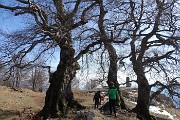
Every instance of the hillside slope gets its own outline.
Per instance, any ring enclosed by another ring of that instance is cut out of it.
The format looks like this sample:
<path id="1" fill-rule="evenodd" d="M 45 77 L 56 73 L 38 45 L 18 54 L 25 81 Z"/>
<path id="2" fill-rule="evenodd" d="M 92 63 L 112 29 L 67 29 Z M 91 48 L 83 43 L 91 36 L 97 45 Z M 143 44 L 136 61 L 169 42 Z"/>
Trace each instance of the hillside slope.
<path id="1" fill-rule="evenodd" d="M 40 110 L 41 110 L 44 104 L 45 93 L 35 92 L 32 91 L 27 89 L 13 89 L 8 87 L 0 86 L 0 120 L 20 120 L 19 117 L 23 118 L 22 120 L 26 120 L 30 119 L 31 115 L 34 114 Z M 73 89 L 74 94 L 74 98 L 78 101 L 83 105 L 87 107 L 87 109 L 85 110 L 80 111 L 74 110 L 70 110 L 68 116 L 63 120 L 79 120 L 80 114 L 78 113 L 87 113 L 92 115 L 94 120 L 137 120 L 136 116 L 134 113 L 130 113 L 124 110 L 118 109 L 118 117 L 114 119 L 114 116 L 110 116 L 101 112 L 93 107 L 94 106 L 93 97 L 94 93 L 91 93 L 87 90 L 83 90 Z M 167 116 L 158 114 L 153 115 L 157 116 L 158 120 L 169 120 Z M 135 104 L 127 100 L 126 99 L 126 103 L 131 109 Z M 174 111 L 175 115 L 176 113 L 177 118 L 180 118 L 180 112 L 178 111 Z M 80 119 L 83 120 L 87 120 L 86 118 L 84 119 Z M 92 119 L 88 119 L 91 120 L 92 120 Z"/>
<path id="2" fill-rule="evenodd" d="M 26 116 L 33 112 L 39 111 L 43 107 L 45 94 L 44 93 L 34 92 L 30 90 L 26 89 L 13 89 L 8 87 L 2 86 L 0 86 L 0 120 L 10 120 L 17 116 L 25 115 Z M 24 114 L 21 114 L 22 113 Z"/>

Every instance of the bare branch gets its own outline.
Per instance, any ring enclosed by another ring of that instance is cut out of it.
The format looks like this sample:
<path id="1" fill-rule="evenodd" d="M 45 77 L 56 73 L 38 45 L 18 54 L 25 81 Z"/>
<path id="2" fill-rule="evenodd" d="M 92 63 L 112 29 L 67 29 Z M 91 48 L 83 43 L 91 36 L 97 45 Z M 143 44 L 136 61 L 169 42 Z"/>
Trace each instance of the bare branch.
<path id="1" fill-rule="evenodd" d="M 81 17 L 81 21 L 77 22 L 78 23 L 73 24 L 71 29 L 77 28 L 78 27 L 87 23 L 85 16 L 86 16 L 86 12 L 93 8 L 97 3 L 98 2 L 95 2 L 93 3 L 89 6 L 83 10 Z"/>
<path id="2" fill-rule="evenodd" d="M 82 55 L 87 53 L 90 49 L 91 48 L 98 44 L 100 44 L 101 47 L 102 41 L 100 40 L 97 41 L 93 42 L 90 44 L 76 56 L 74 59 L 76 61 L 80 59 L 81 56 L 82 58 Z M 100 48 L 99 46 L 98 50 Z M 97 49 L 96 48 L 96 50 L 97 50 Z"/>

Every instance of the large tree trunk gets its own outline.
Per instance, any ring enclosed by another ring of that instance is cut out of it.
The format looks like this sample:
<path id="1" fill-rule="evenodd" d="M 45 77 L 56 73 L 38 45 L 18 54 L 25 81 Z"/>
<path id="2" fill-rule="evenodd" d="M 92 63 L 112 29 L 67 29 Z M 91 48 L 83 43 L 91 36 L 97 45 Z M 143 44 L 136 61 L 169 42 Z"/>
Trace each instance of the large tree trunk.
<path id="1" fill-rule="evenodd" d="M 153 118 L 150 114 L 149 111 L 150 97 L 150 93 L 151 87 L 150 89 L 149 84 L 147 78 L 146 78 L 142 67 L 140 63 L 139 67 L 137 64 L 136 67 L 138 68 L 134 69 L 137 75 L 138 91 L 138 98 L 136 107 L 135 108 L 134 107 L 132 111 L 136 113 L 137 113 L 137 117 L 141 120 L 153 120 Z"/>
<path id="2" fill-rule="evenodd" d="M 98 2 L 100 9 L 100 14 L 98 22 L 98 26 L 101 34 L 100 33 L 100 38 L 102 39 L 106 49 L 108 50 L 109 57 L 110 63 L 108 75 L 108 79 L 107 83 L 108 85 L 109 81 L 113 81 L 115 83 L 115 87 L 117 87 L 119 91 L 119 84 L 117 80 L 117 60 L 118 62 L 116 51 L 112 44 L 109 40 L 109 37 L 107 36 L 105 28 L 103 24 L 104 24 L 104 20 L 105 14 L 108 12 L 106 11 L 105 11 L 103 3 L 103 0 L 101 0 L 99 1 Z M 121 107 L 126 109 L 126 106 L 124 101 L 120 93 Z M 113 32 L 112 34 L 111 37 L 112 35 L 111 39 L 113 42 Z"/>
<path id="3" fill-rule="evenodd" d="M 108 74 L 108 81 L 107 81 L 109 84 L 109 81 L 113 81 L 115 83 L 115 87 L 119 88 L 119 84 L 117 80 L 117 56 L 116 52 L 114 48 L 111 44 L 112 43 L 105 43 L 105 48 L 107 49 L 109 56 L 110 64 Z"/>
<path id="4" fill-rule="evenodd" d="M 134 110 L 137 114 L 139 116 L 137 117 L 143 120 L 151 120 L 151 116 L 149 112 L 149 106 L 150 94 L 150 90 L 148 82 L 146 78 L 147 77 L 142 76 L 138 76 L 137 80 L 138 82 L 138 98 L 136 108 L 135 106 Z"/>
<path id="5" fill-rule="evenodd" d="M 44 120 L 49 117 L 65 117 L 67 113 L 68 107 L 72 107 L 78 105 L 79 105 L 74 99 L 73 94 L 71 88 L 71 81 L 75 76 L 77 68 L 78 70 L 79 68 L 78 64 L 75 60 L 74 62 L 74 49 L 70 46 L 63 45 L 65 46 L 61 47 L 61 53 L 60 62 L 55 72 L 51 74 L 50 79 L 50 85 L 48 90 L 47 91 L 45 99 L 45 104 L 43 108 L 37 115 L 39 117 L 43 117 Z"/>
<path id="6" fill-rule="evenodd" d="M 116 51 L 112 44 L 110 43 L 105 43 L 105 48 L 108 50 L 110 63 L 108 75 L 108 79 L 107 83 L 110 83 L 108 82 L 113 81 L 115 83 L 115 87 L 117 88 L 120 94 L 120 92 L 119 88 L 119 84 L 117 80 L 117 60 L 118 62 Z M 128 109 L 122 96 L 123 95 L 119 94 L 119 98 L 121 98 L 116 101 L 119 102 L 120 102 L 121 108 L 124 109 L 128 110 Z"/>

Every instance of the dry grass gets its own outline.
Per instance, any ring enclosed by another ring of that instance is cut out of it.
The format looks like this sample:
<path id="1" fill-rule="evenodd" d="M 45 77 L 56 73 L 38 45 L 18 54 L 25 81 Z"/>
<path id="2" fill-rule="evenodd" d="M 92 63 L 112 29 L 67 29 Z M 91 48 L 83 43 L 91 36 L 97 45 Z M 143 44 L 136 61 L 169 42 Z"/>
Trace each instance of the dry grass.
<path id="1" fill-rule="evenodd" d="M 176 118 L 180 120 L 180 110 L 179 109 L 169 108 L 165 110 L 169 111 L 168 112 L 176 116 Z"/>
<path id="2" fill-rule="evenodd" d="M 73 90 L 75 100 L 77 100 L 79 102 L 83 105 L 88 107 L 92 107 L 94 104 L 93 99 L 94 93 L 89 93 L 89 91 L 85 90 L 82 91 L 77 89 L 72 89 L 72 92 Z"/>
<path id="3" fill-rule="evenodd" d="M 26 89 L 18 90 L 16 91 L 8 87 L 0 86 L 0 120 L 11 120 L 13 118 L 18 116 L 18 112 L 22 112 L 23 111 L 27 113 L 27 115 L 30 111 L 30 110 L 34 112 L 38 111 L 43 107 L 45 94 L 31 91 L 31 90 Z"/>
<path id="4" fill-rule="evenodd" d="M 36 112 L 42 109 L 44 102 L 45 93 L 34 92 L 30 90 L 26 89 L 15 91 L 13 89 L 6 87 L 0 86 L 0 120 L 12 120 L 13 118 L 17 118 L 14 120 L 21 120 L 19 119 L 18 118 L 18 111 L 21 112 L 25 110 L 24 116 L 25 114 L 26 116 L 25 118 L 23 115 L 24 120 L 28 120 L 27 117 L 30 112 L 31 111 Z M 111 116 L 101 113 L 97 110 L 93 109 L 94 104 L 93 99 L 93 97 L 94 93 L 90 93 L 89 91 L 85 90 L 82 91 L 77 89 L 73 89 L 74 97 L 77 101 L 79 101 L 82 105 L 87 106 L 87 107 L 86 111 L 89 111 L 95 113 L 95 118 L 94 116 L 93 120 L 137 120 L 136 115 L 132 113 L 128 113 L 127 111 L 119 110 L 118 111 L 118 117 L 116 118 L 113 116 Z M 176 114 L 177 118 L 179 118 L 180 120 L 180 111 L 178 110 L 172 109 L 168 109 L 169 112 L 172 113 Z M 67 118 L 63 119 L 66 120 L 72 120 L 72 116 L 73 118 L 76 114 L 76 111 L 72 110 Z M 126 104 L 131 108 L 135 106 L 130 102 L 126 101 Z M 162 119 L 160 120 L 164 120 L 166 119 Z"/>

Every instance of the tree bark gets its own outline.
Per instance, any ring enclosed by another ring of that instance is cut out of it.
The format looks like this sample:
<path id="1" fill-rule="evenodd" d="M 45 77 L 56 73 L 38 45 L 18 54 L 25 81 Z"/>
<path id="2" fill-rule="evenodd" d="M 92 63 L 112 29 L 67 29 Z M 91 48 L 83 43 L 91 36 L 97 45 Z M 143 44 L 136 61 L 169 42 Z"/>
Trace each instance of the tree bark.
<path id="1" fill-rule="evenodd" d="M 146 78 L 147 77 L 142 76 L 138 76 L 137 80 L 138 82 L 138 97 L 137 104 L 135 108 L 133 110 L 137 113 L 138 117 L 139 118 L 143 120 L 147 119 L 148 120 L 152 120 L 151 117 L 150 113 L 149 112 L 149 106 L 150 94 L 150 90 L 148 82 Z"/>
<path id="2" fill-rule="evenodd" d="M 45 104 L 43 108 L 36 116 L 39 117 L 43 117 L 44 120 L 48 118 L 49 117 L 55 118 L 58 117 L 65 117 L 67 113 L 68 109 L 68 107 L 73 107 L 78 105 L 78 107 L 82 107 L 75 101 L 74 100 L 73 94 L 71 88 L 71 80 L 75 77 L 76 71 L 79 67 L 78 63 L 75 61 L 74 60 L 74 49 L 69 45 L 63 45 L 61 48 L 61 53 L 60 62 L 58 66 L 56 71 L 50 75 L 49 81 L 50 83 L 49 89 L 47 91 L 45 99 Z"/>
<path id="3" fill-rule="evenodd" d="M 119 84 L 117 80 L 117 60 L 118 62 L 116 51 L 112 44 L 109 40 L 109 38 L 106 33 L 104 25 L 104 18 L 107 12 L 108 11 L 105 11 L 103 3 L 103 0 L 99 0 L 98 2 L 100 9 L 100 13 L 98 22 L 98 26 L 101 34 L 101 36 L 100 36 L 103 41 L 104 44 L 106 49 L 108 50 L 109 57 L 110 63 L 108 75 L 108 79 L 107 84 L 111 81 L 113 81 L 115 83 L 115 87 L 118 88 L 119 91 Z M 123 99 L 120 93 L 121 107 L 122 108 L 127 109 L 127 108 Z M 113 35 L 111 38 L 112 42 L 113 40 Z"/>
<path id="4" fill-rule="evenodd" d="M 110 64 L 108 74 L 108 81 L 106 82 L 110 83 L 108 82 L 113 81 L 115 83 L 115 87 L 119 88 L 119 84 L 117 80 L 117 56 L 116 52 L 114 48 L 111 44 L 112 43 L 105 43 L 105 47 L 107 50 L 108 51 Z"/>
<path id="5" fill-rule="evenodd" d="M 137 113 L 137 117 L 141 120 L 153 120 L 154 118 L 150 115 L 149 111 L 150 97 L 150 90 L 152 89 L 150 89 L 148 81 L 146 77 L 145 76 L 144 71 L 143 73 L 143 68 L 141 64 L 136 64 L 135 69 L 134 69 L 137 75 L 138 92 L 138 98 L 136 107 L 131 110 L 136 113 Z"/>
<path id="6" fill-rule="evenodd" d="M 119 84 L 117 80 L 117 59 L 118 61 L 116 51 L 112 44 L 110 43 L 105 43 L 105 46 L 108 51 L 109 55 L 110 64 L 108 74 L 108 79 L 107 84 L 111 81 L 113 81 L 115 83 L 115 87 L 117 88 L 120 94 L 120 92 L 119 88 Z M 121 108 L 124 109 L 128 110 L 128 109 L 122 96 L 123 95 L 119 94 L 119 98 L 121 98 L 117 100 L 118 104 L 120 101 Z"/>

